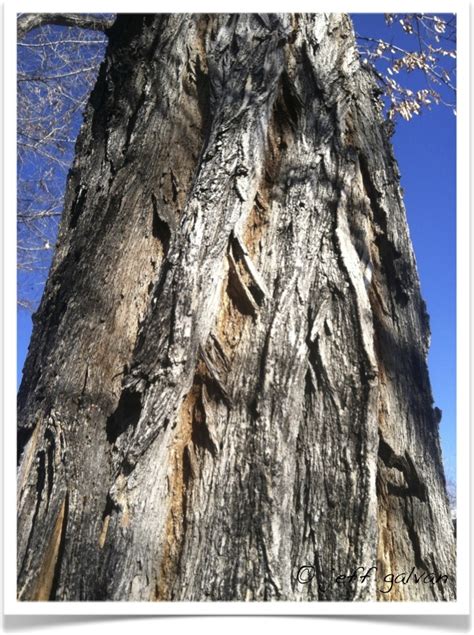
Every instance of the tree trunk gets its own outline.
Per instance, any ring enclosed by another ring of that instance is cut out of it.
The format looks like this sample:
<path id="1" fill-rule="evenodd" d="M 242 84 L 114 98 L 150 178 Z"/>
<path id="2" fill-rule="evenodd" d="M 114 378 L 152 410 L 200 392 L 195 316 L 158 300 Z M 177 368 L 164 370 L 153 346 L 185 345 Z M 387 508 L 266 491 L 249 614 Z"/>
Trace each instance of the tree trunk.
<path id="1" fill-rule="evenodd" d="M 373 74 L 359 64 L 350 19 L 344 15 L 133 15 L 119 16 L 111 30 L 108 51 L 87 110 L 67 188 L 65 207 L 55 258 L 38 312 L 19 396 L 18 595 L 21 600 L 449 600 L 455 599 L 455 548 L 426 359 L 430 333 L 400 191 L 398 170 L 379 110 Z M 385 594 L 384 576 L 413 570 L 430 582 L 397 584 Z M 377 565 L 376 574 L 335 582 L 336 576 Z M 310 583 L 297 574 L 306 565 Z"/>

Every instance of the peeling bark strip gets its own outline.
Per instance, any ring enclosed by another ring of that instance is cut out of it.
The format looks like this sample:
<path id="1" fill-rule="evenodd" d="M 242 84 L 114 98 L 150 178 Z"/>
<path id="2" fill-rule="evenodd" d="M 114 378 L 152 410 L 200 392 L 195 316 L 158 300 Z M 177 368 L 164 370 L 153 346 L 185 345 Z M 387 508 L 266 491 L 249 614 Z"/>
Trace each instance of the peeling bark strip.
<path id="1" fill-rule="evenodd" d="M 60 562 L 59 557 L 62 544 L 64 544 L 67 521 L 67 513 L 68 503 L 66 494 L 57 517 L 50 540 L 44 555 L 44 560 L 37 578 L 37 587 L 32 599 L 40 601 L 46 601 L 54 599 L 54 582 L 60 568 Z"/>
<path id="2" fill-rule="evenodd" d="M 68 186 L 57 251 L 38 313 L 19 397 L 18 595 L 21 600 L 453 600 L 455 596 L 455 544 L 448 508 L 437 425 L 426 364 L 429 329 L 400 193 L 398 169 L 376 105 L 374 79 L 358 62 L 350 19 L 344 15 L 132 15 L 120 15 L 110 30 L 108 51 L 87 109 Z M 439 584 L 396 584 L 388 594 L 373 576 L 331 586 L 332 576 L 377 565 L 377 576 L 416 571 L 440 578 Z M 310 564 L 316 574 L 310 584 L 302 584 L 293 571 Z"/>

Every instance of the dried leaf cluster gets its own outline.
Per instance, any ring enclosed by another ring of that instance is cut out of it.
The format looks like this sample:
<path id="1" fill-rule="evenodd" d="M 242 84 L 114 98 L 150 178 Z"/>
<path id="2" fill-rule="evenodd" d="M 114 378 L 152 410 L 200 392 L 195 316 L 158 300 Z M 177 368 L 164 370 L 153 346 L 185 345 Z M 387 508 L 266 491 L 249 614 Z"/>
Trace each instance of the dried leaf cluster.
<path id="1" fill-rule="evenodd" d="M 399 116 L 408 121 L 415 115 L 420 114 L 424 108 L 434 104 L 442 104 L 452 109 L 455 115 L 456 81 L 456 15 L 447 17 L 425 14 L 391 14 L 385 14 L 385 23 L 394 28 L 399 27 L 413 42 L 411 47 L 405 47 L 393 42 L 366 36 L 362 34 L 357 36 L 359 50 L 363 64 L 372 66 L 378 78 L 382 92 L 380 97 L 381 107 L 386 109 L 387 117 L 392 120 Z M 415 82 L 409 77 L 416 74 Z"/>

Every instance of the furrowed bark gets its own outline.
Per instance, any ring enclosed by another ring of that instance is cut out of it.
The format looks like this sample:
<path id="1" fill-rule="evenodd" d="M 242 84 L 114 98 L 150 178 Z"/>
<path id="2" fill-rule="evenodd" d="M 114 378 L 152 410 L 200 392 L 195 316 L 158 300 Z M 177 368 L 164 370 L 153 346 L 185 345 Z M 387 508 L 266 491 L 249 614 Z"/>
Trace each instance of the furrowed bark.
<path id="1" fill-rule="evenodd" d="M 451 600 L 455 598 L 455 543 L 448 508 L 437 426 L 426 364 L 429 327 L 408 232 L 397 167 L 376 103 L 373 77 L 357 60 L 351 23 L 345 15 L 120 15 L 110 31 L 107 55 L 89 104 L 69 180 L 57 251 L 38 313 L 19 397 L 18 595 L 21 600 Z M 382 593 L 375 577 L 335 585 L 334 576 L 377 564 L 377 578 L 412 570 L 449 576 L 442 584 L 397 585 L 392 594 Z M 297 568 L 309 564 L 317 572 L 311 585 L 298 582 Z M 39 583 L 53 569 L 54 581 Z"/>

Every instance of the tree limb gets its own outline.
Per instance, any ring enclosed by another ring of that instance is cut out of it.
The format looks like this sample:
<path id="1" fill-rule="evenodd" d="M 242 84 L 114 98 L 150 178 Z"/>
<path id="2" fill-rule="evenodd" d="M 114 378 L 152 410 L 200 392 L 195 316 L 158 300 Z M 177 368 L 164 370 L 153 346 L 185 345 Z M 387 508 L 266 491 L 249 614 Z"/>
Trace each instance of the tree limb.
<path id="1" fill-rule="evenodd" d="M 98 17 L 93 15 L 77 13 L 39 13 L 37 14 L 22 14 L 17 21 L 17 38 L 19 42 L 25 37 L 28 32 L 35 28 L 48 24 L 62 26 L 76 27 L 86 29 L 103 32 L 110 28 L 115 21 L 115 17 Z"/>

